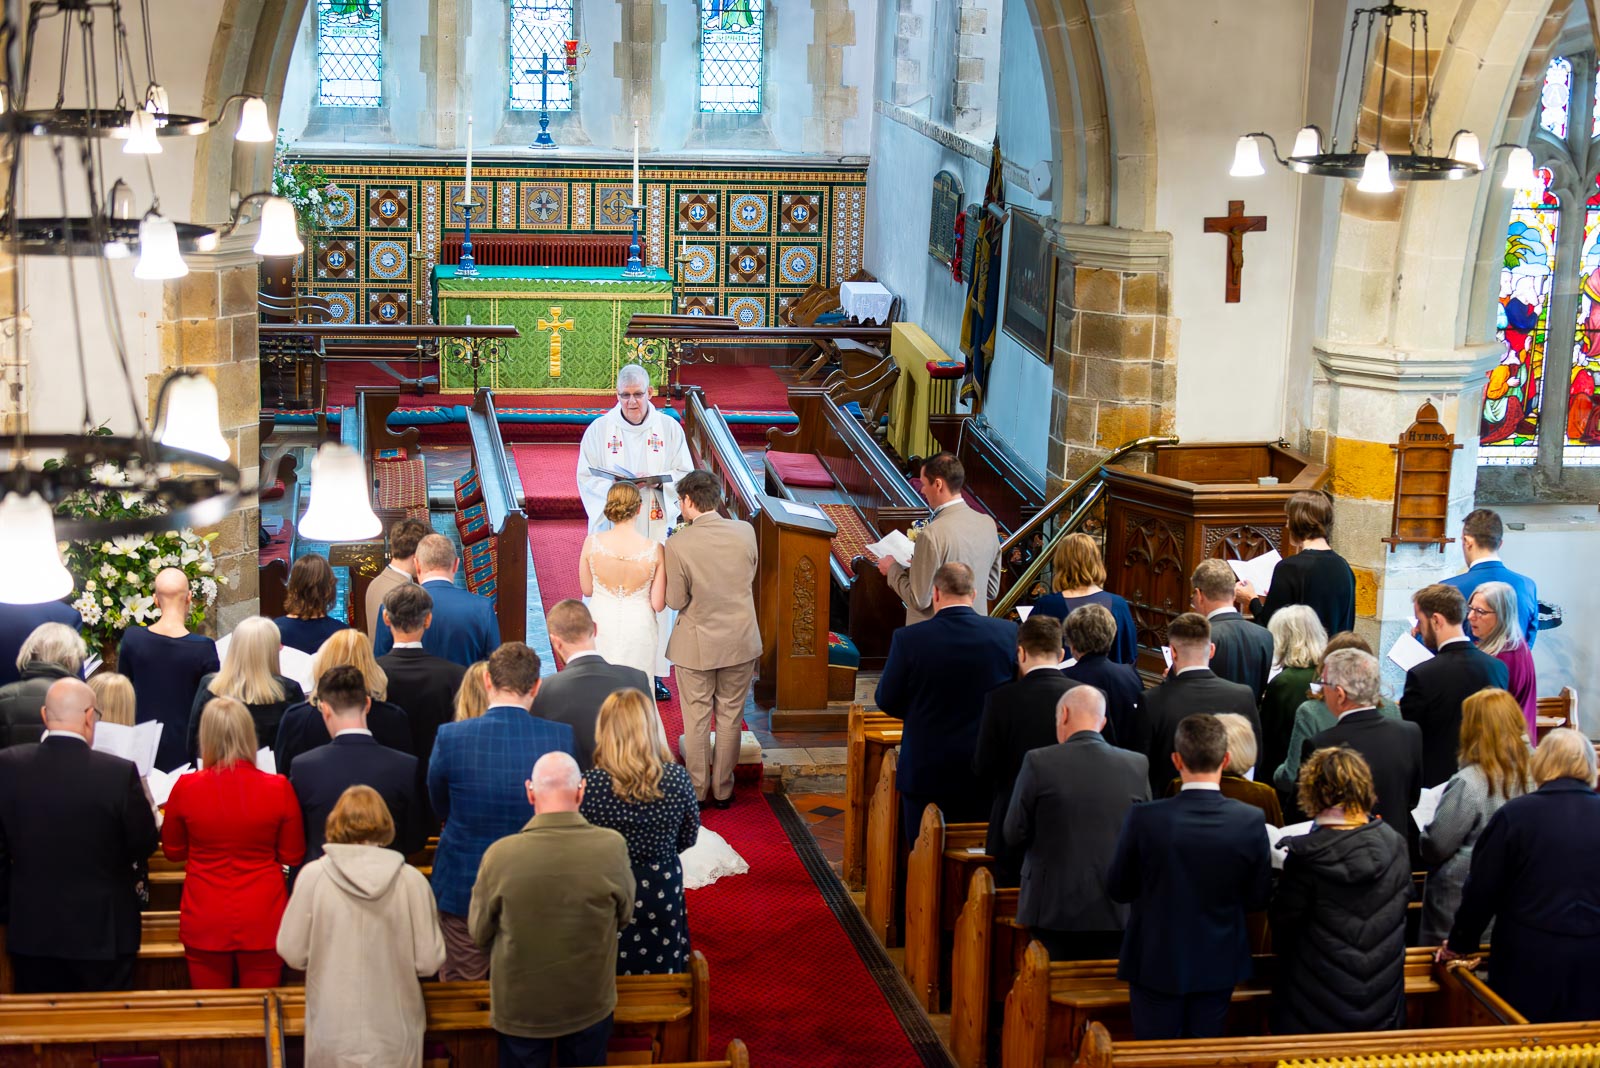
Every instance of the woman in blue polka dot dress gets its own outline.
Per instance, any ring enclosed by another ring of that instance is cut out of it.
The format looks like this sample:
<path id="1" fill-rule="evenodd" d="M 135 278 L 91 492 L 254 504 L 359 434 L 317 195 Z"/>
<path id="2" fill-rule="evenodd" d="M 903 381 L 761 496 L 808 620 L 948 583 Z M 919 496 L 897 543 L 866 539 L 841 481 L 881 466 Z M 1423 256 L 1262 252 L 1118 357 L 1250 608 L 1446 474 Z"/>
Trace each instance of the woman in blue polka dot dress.
<path id="1" fill-rule="evenodd" d="M 698 805 L 688 773 L 662 747 L 659 730 L 652 723 L 657 714 L 648 696 L 632 689 L 614 692 L 601 706 L 596 726 L 595 766 L 586 774 L 581 814 L 593 824 L 618 830 L 626 840 L 636 884 L 633 924 L 620 931 L 617 964 L 618 975 L 686 972 L 690 947 L 680 854 L 694 845 L 700 829 Z"/>

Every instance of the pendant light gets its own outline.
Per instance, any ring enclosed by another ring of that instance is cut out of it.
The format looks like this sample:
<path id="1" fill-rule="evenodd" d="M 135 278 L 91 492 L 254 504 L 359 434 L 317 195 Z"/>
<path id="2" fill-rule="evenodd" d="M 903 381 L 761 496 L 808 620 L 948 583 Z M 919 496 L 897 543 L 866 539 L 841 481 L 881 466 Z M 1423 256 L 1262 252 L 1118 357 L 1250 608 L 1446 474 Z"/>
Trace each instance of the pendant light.
<path id="1" fill-rule="evenodd" d="M 1512 149 L 1508 156 L 1507 170 L 1501 184 L 1504 189 L 1515 189 L 1535 184 L 1534 158 L 1532 152 L 1527 148 L 1519 146 Z"/>
<path id="2" fill-rule="evenodd" d="M 1482 169 L 1483 165 L 1480 142 L 1476 134 L 1464 130 L 1457 133 L 1453 139 L 1450 154 L 1451 158 L 1466 165 Z"/>
<path id="3" fill-rule="evenodd" d="M 313 460 L 309 507 L 299 525 L 300 536 L 313 541 L 332 542 L 366 541 L 375 538 L 382 532 L 382 524 L 372 509 L 363 458 L 350 446 L 330 441 L 323 444 Z"/>
<path id="4" fill-rule="evenodd" d="M 1259 146 L 1252 136 L 1241 136 L 1236 142 L 1234 161 L 1229 171 L 1230 177 L 1254 177 L 1264 175 L 1265 171 L 1260 155 Z"/>
<path id="5" fill-rule="evenodd" d="M 239 142 L 270 143 L 276 139 L 270 126 L 268 110 L 264 99 L 257 97 L 247 97 L 242 104 L 240 122 L 234 138 Z"/>
<path id="6" fill-rule="evenodd" d="M 259 237 L 252 250 L 262 256 L 295 256 L 304 252 L 304 246 L 298 235 L 296 218 L 292 204 L 284 197 L 270 196 L 264 198 Z"/>
<path id="7" fill-rule="evenodd" d="M 179 251 L 177 230 L 173 222 L 152 211 L 141 222 L 139 228 L 140 258 L 134 272 L 137 278 L 148 280 L 174 279 L 187 275 L 189 270 Z"/>
<path id="8" fill-rule="evenodd" d="M 154 113 L 141 109 L 135 109 L 130 114 L 126 128 L 127 132 L 123 150 L 125 154 L 159 154 L 163 151 L 157 132 L 158 126 Z"/>
<path id="9" fill-rule="evenodd" d="M 1357 186 L 1358 191 L 1369 193 L 1393 193 L 1394 186 L 1392 181 L 1388 154 L 1380 149 L 1374 149 L 1366 154 L 1361 178 Z"/>
<path id="10" fill-rule="evenodd" d="M 1294 157 L 1314 157 L 1321 153 L 1321 132 L 1316 125 L 1308 125 L 1300 130 L 1296 136 L 1290 155 Z"/>
<path id="11" fill-rule="evenodd" d="M 73 580 L 60 558 L 52 512 L 37 492 L 20 493 L 13 491 L 0 498 L 0 559 L 6 560 L 6 566 L 0 569 L 0 604 L 37 604 L 61 599 L 72 592 Z"/>
<path id="12" fill-rule="evenodd" d="M 177 373 L 168 378 L 161 389 L 164 396 L 158 398 L 158 424 L 155 432 L 156 440 L 166 446 L 200 453 L 224 461 L 229 459 L 230 448 L 220 429 L 218 395 L 214 383 L 207 376 L 191 373 Z"/>

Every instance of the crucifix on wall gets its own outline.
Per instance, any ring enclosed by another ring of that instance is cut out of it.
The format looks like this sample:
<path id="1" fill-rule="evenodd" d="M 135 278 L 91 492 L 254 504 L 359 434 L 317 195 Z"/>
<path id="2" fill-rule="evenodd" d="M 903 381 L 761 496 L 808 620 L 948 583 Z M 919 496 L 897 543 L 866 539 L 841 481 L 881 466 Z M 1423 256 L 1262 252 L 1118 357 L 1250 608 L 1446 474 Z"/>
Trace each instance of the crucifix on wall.
<path id="1" fill-rule="evenodd" d="M 1219 217 L 1208 217 L 1203 220 L 1205 232 L 1226 234 L 1228 241 L 1228 253 L 1225 295 L 1226 303 L 1238 303 L 1241 298 L 1241 281 L 1244 258 L 1243 239 L 1245 234 L 1251 232 L 1264 232 L 1267 228 L 1267 218 L 1263 216 L 1245 216 L 1243 200 L 1229 201 L 1228 215 Z"/>

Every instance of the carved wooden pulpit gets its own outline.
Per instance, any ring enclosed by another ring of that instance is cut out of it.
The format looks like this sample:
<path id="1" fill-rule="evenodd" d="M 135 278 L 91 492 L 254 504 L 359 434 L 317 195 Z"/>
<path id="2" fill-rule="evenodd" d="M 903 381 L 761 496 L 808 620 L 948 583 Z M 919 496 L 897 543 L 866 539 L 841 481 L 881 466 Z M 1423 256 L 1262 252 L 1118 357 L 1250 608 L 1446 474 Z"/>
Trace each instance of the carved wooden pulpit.
<path id="1" fill-rule="evenodd" d="M 1321 488 L 1328 479 L 1328 467 L 1282 445 L 1266 443 L 1205 443 L 1162 446 L 1155 449 L 1149 473 L 1113 465 L 1102 473 L 1107 486 L 1105 561 L 1107 570 L 1106 588 L 1128 599 L 1138 628 L 1139 668 L 1157 674 L 1165 669 L 1160 647 L 1165 644 L 1168 622 L 1190 608 L 1191 574 L 1205 558 L 1249 559 L 1275 549 L 1288 556 L 1294 551 L 1285 538 L 1285 502 L 1296 492 Z M 1277 479 L 1275 484 L 1261 485 L 1262 478 Z"/>

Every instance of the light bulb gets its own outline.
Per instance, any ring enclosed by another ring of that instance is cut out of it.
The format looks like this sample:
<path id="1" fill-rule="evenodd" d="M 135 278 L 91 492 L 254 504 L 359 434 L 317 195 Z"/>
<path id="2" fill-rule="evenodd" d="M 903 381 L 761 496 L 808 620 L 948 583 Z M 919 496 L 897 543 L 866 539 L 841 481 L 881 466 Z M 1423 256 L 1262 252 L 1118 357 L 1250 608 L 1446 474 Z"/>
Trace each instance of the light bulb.
<path id="1" fill-rule="evenodd" d="M 1259 147 L 1254 137 L 1246 135 L 1239 138 L 1236 143 L 1235 156 L 1229 172 L 1230 177 L 1251 177 L 1264 175 L 1265 172 L 1260 155 Z"/>
<path id="2" fill-rule="evenodd" d="M 135 216 L 135 210 L 133 194 L 131 189 L 126 182 L 119 178 L 114 182 L 108 198 L 111 218 L 117 220 L 132 220 Z"/>
<path id="3" fill-rule="evenodd" d="M 260 143 L 272 142 L 276 139 L 269 123 L 268 109 L 264 99 L 257 97 L 247 97 L 242 104 L 240 122 L 235 136 L 237 141 Z"/>
<path id="4" fill-rule="evenodd" d="M 376 537 L 382 532 L 382 525 L 370 506 L 371 492 L 366 480 L 366 468 L 362 458 L 351 446 L 329 442 L 323 444 L 313 460 L 309 506 L 299 525 L 299 534 L 308 540 L 328 542 L 365 541 Z"/>
<path id="5" fill-rule="evenodd" d="M 1300 130 L 1296 136 L 1291 153 L 1292 157 L 1305 157 L 1318 155 L 1321 151 L 1320 131 L 1314 125 L 1308 125 Z"/>
<path id="6" fill-rule="evenodd" d="M 1505 176 L 1501 184 L 1505 189 L 1518 189 L 1536 184 L 1533 153 L 1525 147 L 1517 147 L 1510 152 Z"/>
<path id="7" fill-rule="evenodd" d="M 1391 179 L 1388 154 L 1380 149 L 1374 149 L 1367 154 L 1364 164 L 1362 176 L 1357 185 L 1357 190 L 1368 193 L 1388 193 L 1393 191 L 1394 187 Z"/>
<path id="8" fill-rule="evenodd" d="M 287 199 L 273 196 L 265 199 L 262 211 L 259 237 L 252 249 L 258 254 L 265 256 L 294 256 L 304 252 L 304 246 L 297 234 L 297 222 L 293 207 Z"/>
<path id="9" fill-rule="evenodd" d="M 213 382 L 203 375 L 184 373 L 174 375 L 167 387 L 164 409 L 158 416 L 160 423 L 156 431 L 156 440 L 166 446 L 200 453 L 224 461 L 230 457 L 229 445 L 221 433 L 217 390 Z"/>
<path id="10" fill-rule="evenodd" d="M 53 513 L 36 491 L 23 494 L 12 492 L 0 499 L 0 551 L 8 565 L 0 570 L 0 604 L 35 604 L 58 600 L 73 592 L 73 579 L 62 563 L 57 542 Z"/>
<path id="11" fill-rule="evenodd" d="M 123 150 L 125 154 L 159 154 L 163 151 L 157 135 L 157 122 L 155 116 L 148 111 L 136 108 L 130 115 L 126 128 L 127 133 Z"/>
<path id="12" fill-rule="evenodd" d="M 1476 134 L 1466 131 L 1462 131 L 1455 136 L 1451 157 L 1454 161 L 1473 168 L 1481 170 L 1483 165 L 1480 142 Z"/>
<path id="13" fill-rule="evenodd" d="M 176 227 L 170 220 L 152 212 L 141 221 L 139 229 L 140 258 L 135 268 L 135 277 L 148 280 L 159 280 L 183 277 L 189 272 L 188 267 L 180 255 Z"/>

